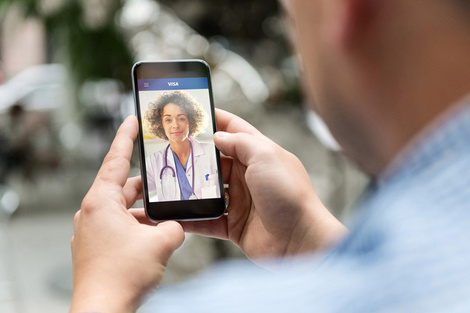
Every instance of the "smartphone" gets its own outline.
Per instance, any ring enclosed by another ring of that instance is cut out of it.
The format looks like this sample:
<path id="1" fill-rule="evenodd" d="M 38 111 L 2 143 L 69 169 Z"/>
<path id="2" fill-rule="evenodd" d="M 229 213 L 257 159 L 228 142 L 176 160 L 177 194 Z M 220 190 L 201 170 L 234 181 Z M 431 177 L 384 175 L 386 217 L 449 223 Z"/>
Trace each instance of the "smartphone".
<path id="1" fill-rule="evenodd" d="M 210 70 L 208 64 L 201 60 L 177 60 L 173 61 L 139 61 L 133 66 L 132 75 L 137 118 L 139 122 L 139 146 L 145 210 L 148 218 L 153 221 L 172 220 L 198 220 L 219 218 L 225 210 L 223 182 L 220 167 L 220 154 L 213 141 L 213 135 L 216 130 L 213 96 L 211 84 Z"/>

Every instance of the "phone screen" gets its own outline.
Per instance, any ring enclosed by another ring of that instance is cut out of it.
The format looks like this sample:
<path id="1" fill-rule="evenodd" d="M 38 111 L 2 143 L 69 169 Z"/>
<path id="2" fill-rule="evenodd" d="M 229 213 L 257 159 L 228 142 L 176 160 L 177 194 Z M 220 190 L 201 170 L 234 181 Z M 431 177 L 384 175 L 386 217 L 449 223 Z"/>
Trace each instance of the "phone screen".
<path id="1" fill-rule="evenodd" d="M 205 62 L 198 60 L 150 62 L 140 62 L 135 65 L 133 71 L 134 89 L 136 104 L 136 110 L 140 126 L 139 137 L 142 177 L 144 189 L 144 204 L 148 217 L 153 220 L 180 219 L 178 220 L 216 218 L 224 213 L 223 187 L 220 169 L 220 155 L 213 142 L 213 135 L 216 129 L 209 68 Z"/>

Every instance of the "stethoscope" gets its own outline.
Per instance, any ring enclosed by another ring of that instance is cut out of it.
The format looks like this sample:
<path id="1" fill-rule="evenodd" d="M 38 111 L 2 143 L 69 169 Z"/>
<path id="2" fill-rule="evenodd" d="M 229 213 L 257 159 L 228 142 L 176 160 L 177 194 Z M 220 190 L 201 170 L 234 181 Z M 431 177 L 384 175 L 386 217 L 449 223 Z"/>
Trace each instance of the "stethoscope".
<path id="1" fill-rule="evenodd" d="M 160 173 L 160 181 L 162 189 L 163 196 L 165 197 L 164 192 L 163 179 L 162 181 L 163 175 L 165 170 L 169 169 L 171 171 L 175 186 L 175 197 L 176 199 L 176 194 L 178 189 L 176 183 L 176 173 L 175 169 L 168 165 L 168 150 L 170 149 L 170 145 L 169 143 L 165 150 L 164 159 L 164 165 Z M 194 156 L 193 149 L 191 141 L 189 141 L 190 145 L 190 150 L 192 166 L 192 193 L 189 199 L 197 199 L 197 198 L 194 192 L 195 184 L 194 185 L 195 179 L 195 171 Z"/>

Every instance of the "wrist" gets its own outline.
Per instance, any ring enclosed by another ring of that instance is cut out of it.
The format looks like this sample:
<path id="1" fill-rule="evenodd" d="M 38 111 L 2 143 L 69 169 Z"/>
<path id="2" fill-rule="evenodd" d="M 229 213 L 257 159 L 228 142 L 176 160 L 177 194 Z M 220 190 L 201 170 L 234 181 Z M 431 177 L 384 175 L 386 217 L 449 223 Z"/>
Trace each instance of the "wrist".
<path id="1" fill-rule="evenodd" d="M 84 284 L 80 286 L 74 287 L 72 302 L 70 310 L 70 313 L 98 312 L 101 313 L 129 313 L 137 311 L 137 305 L 135 300 L 131 299 L 123 292 L 113 290 L 104 286 L 99 286 L 96 282 L 88 285 Z"/>
<path id="2" fill-rule="evenodd" d="M 286 255 L 296 255 L 310 253 L 331 248 L 347 235 L 348 229 L 328 211 L 318 199 L 314 199 L 306 203 L 310 205 L 304 209 L 305 214 L 298 226 L 293 233 L 286 252 Z"/>

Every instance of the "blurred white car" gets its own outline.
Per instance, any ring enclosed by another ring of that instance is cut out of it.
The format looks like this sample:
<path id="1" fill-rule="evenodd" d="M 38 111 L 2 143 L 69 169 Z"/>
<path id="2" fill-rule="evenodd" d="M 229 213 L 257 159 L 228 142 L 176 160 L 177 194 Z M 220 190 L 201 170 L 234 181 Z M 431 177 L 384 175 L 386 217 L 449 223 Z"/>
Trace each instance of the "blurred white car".
<path id="1" fill-rule="evenodd" d="M 44 65 L 40 65 L 28 68 L 7 81 L 5 84 L 0 86 L 0 113 L 4 113 L 10 108 L 15 105 L 21 105 L 26 110 L 33 110 L 37 111 L 52 110 L 60 107 L 62 103 L 67 103 L 67 99 L 66 86 L 68 77 L 66 68 L 62 65 L 58 64 L 48 64 Z"/>

